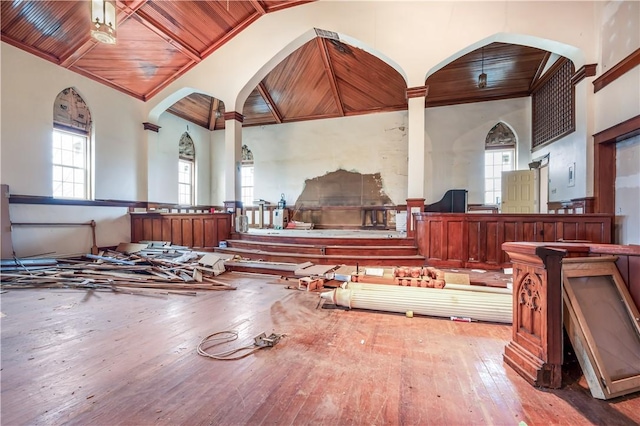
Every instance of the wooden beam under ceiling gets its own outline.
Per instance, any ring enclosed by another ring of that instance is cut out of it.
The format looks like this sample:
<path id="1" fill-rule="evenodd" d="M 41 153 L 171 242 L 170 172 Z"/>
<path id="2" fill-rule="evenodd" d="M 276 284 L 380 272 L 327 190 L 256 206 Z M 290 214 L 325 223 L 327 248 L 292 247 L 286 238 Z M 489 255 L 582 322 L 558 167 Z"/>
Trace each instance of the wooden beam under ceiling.
<path id="1" fill-rule="evenodd" d="M 283 121 L 281 112 L 280 112 L 263 82 L 260 82 L 257 87 L 258 91 L 266 103 L 270 110 L 273 116 L 276 121 L 276 123 L 281 124 Z"/>
<path id="2" fill-rule="evenodd" d="M 529 91 L 531 92 L 542 74 L 543 70 L 549 59 L 551 55 L 551 52 L 547 51 L 539 64 L 535 73 L 529 84 Z"/>
<path id="3" fill-rule="evenodd" d="M 249 17 L 233 28 L 219 39 L 202 52 L 201 56 L 204 58 L 219 48 L 227 42 L 237 35 L 262 16 L 257 12 L 250 15 Z"/>
<path id="4" fill-rule="evenodd" d="M 67 68 L 71 67 L 86 54 L 92 50 L 99 43 L 87 33 L 87 39 L 72 47 L 59 58 L 58 64 L 63 67 Z M 117 3 L 118 9 L 117 22 L 119 27 L 122 24 L 139 10 L 148 0 L 135 0 L 127 4 L 120 2 Z"/>
<path id="5" fill-rule="evenodd" d="M 252 5 L 260 15 L 263 15 L 267 13 L 267 12 L 260 2 L 258 1 L 260 0 L 250 0 L 250 2 Z"/>
<path id="6" fill-rule="evenodd" d="M 340 116 L 345 116 L 343 105 L 338 89 L 334 70 L 330 58 L 326 44 L 325 39 L 320 37 L 316 37 L 316 39 L 321 55 L 330 84 L 331 90 L 333 94 Z"/>
<path id="7" fill-rule="evenodd" d="M 139 22 L 147 28 L 162 38 L 168 43 L 197 63 L 199 63 L 202 59 L 199 53 L 185 42 L 177 37 L 175 34 L 171 34 L 157 22 L 148 15 L 142 11 L 138 10 L 134 17 Z"/>

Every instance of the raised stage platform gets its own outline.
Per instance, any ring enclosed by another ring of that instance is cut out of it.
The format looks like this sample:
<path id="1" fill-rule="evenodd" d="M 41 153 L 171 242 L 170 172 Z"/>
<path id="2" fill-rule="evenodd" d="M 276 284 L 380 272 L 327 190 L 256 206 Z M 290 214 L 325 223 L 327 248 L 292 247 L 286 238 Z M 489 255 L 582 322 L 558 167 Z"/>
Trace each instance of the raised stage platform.
<path id="1" fill-rule="evenodd" d="M 320 230 L 284 229 L 279 230 L 271 229 L 250 228 L 246 233 L 232 233 L 229 238 L 214 250 L 218 252 L 235 255 L 248 259 L 272 262 L 287 262 L 296 263 L 309 262 L 322 265 L 337 264 L 346 264 L 368 266 L 425 266 L 425 258 L 419 254 L 414 239 L 406 238 L 406 233 L 386 230 L 364 230 L 324 229 Z"/>

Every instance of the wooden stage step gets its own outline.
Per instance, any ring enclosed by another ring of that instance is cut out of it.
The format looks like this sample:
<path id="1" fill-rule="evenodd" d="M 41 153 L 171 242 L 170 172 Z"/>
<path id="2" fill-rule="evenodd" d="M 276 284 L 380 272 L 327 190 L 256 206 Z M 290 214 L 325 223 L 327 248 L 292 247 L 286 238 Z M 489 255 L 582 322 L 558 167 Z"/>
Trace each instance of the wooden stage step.
<path id="1" fill-rule="evenodd" d="M 311 236 L 259 235 L 247 233 L 240 234 L 236 232 L 227 242 L 227 247 L 215 248 L 217 252 L 235 255 L 252 260 L 261 260 L 269 262 L 289 262 L 294 263 L 311 262 L 315 264 L 354 264 L 373 266 L 424 266 L 425 258 L 418 254 L 418 250 L 413 239 L 401 238 L 362 238 Z"/>
<path id="2" fill-rule="evenodd" d="M 344 245 L 302 244 L 298 244 L 231 239 L 233 240 L 227 240 L 227 247 L 232 248 L 266 251 L 271 252 L 291 252 L 305 254 L 328 255 L 352 255 L 358 252 L 365 252 L 371 255 L 402 256 L 413 255 L 417 255 L 417 247 L 406 245 Z"/>
<path id="3" fill-rule="evenodd" d="M 254 250 L 234 248 L 215 248 L 215 252 L 234 255 L 253 260 L 260 260 L 270 262 L 287 262 L 291 263 L 306 262 L 323 265 L 332 264 L 358 264 L 362 266 L 425 266 L 425 258 L 420 255 L 394 256 L 344 255 L 332 255 L 310 254 L 279 252 L 270 252 L 259 250 Z"/>

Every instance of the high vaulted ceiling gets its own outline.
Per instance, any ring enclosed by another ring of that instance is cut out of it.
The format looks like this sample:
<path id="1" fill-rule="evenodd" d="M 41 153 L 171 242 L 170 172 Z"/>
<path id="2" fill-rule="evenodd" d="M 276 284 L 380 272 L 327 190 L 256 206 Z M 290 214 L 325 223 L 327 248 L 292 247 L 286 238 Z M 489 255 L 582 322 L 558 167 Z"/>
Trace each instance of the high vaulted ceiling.
<path id="1" fill-rule="evenodd" d="M 89 37 L 89 1 L 37 1 L 2 0 L 0 26 L 3 41 L 142 100 L 147 100 L 263 15 L 310 1 L 279 1 L 117 0 L 118 13 L 117 45 L 103 45 Z M 297 49 L 273 69 L 249 95 L 242 112 L 245 126 L 273 124 L 407 109 L 406 84 L 401 75 L 387 63 L 363 50 L 341 42 L 336 34 L 320 31 L 319 36 Z M 492 42 L 451 62 L 427 78 L 428 93 L 425 106 L 430 107 L 529 96 L 543 77 L 542 71 L 551 56 L 549 52 L 525 46 Z M 174 104 L 168 111 L 200 126 L 213 130 L 224 128 L 224 103 L 208 95 L 193 93 Z M 487 87 L 480 89 L 477 84 L 478 74 L 487 73 Z"/>

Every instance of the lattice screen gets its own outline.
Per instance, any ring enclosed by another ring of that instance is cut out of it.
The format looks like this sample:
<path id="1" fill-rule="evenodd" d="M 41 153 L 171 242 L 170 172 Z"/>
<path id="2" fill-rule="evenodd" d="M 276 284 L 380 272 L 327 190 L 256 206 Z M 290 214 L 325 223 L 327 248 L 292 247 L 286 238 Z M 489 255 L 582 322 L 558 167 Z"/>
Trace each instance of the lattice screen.
<path id="1" fill-rule="evenodd" d="M 574 71 L 573 63 L 566 59 L 565 62 L 550 79 L 533 94 L 532 149 L 559 138 L 575 130 L 574 96 L 574 87 L 571 81 Z"/>

